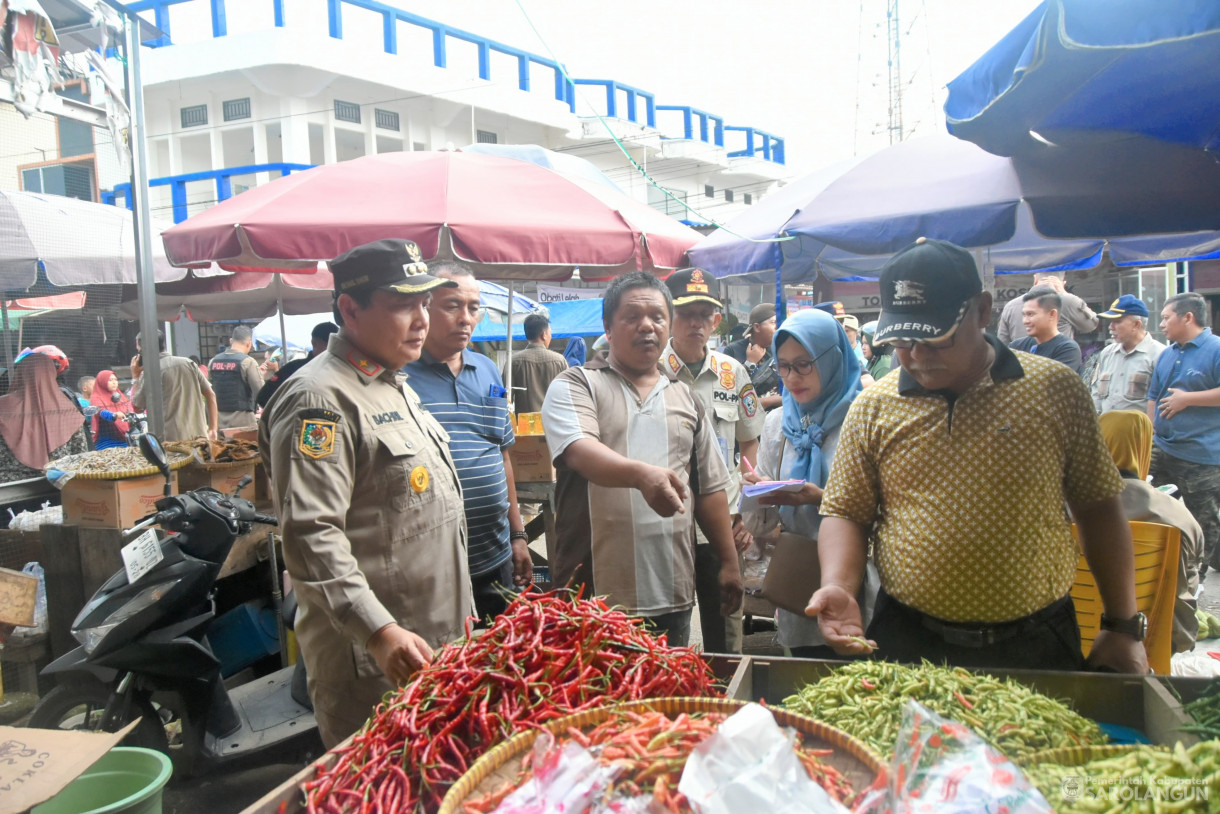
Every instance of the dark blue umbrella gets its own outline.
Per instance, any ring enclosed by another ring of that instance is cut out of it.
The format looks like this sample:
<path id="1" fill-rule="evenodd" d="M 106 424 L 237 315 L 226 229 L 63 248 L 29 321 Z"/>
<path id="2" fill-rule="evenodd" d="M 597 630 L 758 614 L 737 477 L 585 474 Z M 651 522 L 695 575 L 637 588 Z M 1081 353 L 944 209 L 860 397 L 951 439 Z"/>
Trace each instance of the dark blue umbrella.
<path id="1" fill-rule="evenodd" d="M 1210 0 L 1047 0 L 951 84 L 945 108 L 950 132 L 993 153 L 1012 157 L 1038 231 L 1052 237 L 1110 236 L 1220 229 L 1220 76 L 1220 3 Z M 1066 199 L 1057 194 L 1068 183 L 1076 193 Z"/>
<path id="2" fill-rule="evenodd" d="M 950 84 L 945 109 L 950 132 L 999 155 L 1014 155 L 1043 139 L 1056 144 L 1086 143 L 1092 138 L 1131 134 L 1198 149 L 1220 152 L 1220 4 L 1212 0 L 1127 0 L 1083 1 L 1047 0 Z"/>
<path id="3" fill-rule="evenodd" d="M 1061 239 L 1046 237 L 1032 201 L 1050 212 L 1068 214 L 1140 198 L 1140 186 L 1127 187 L 1115 202 L 1106 197 L 1107 185 L 1139 176 L 1097 179 L 1079 168 L 1064 167 L 1056 174 L 1044 169 L 1026 175 L 1017 160 L 993 155 L 967 142 L 943 134 L 901 142 L 876 153 L 812 173 L 767 196 L 687 251 L 691 263 L 720 277 L 742 277 L 744 281 L 766 283 L 780 279 L 787 284 L 809 280 L 820 272 L 831 278 L 873 275 L 893 252 L 922 236 L 947 240 L 978 251 L 982 264 L 996 273 L 1092 267 L 1099 262 L 1104 248 L 1122 252 L 1123 261 L 1134 263 L 1198 258 L 1220 250 L 1220 232 L 1160 235 L 1137 242 L 1125 237 L 1107 240 L 1107 234 Z"/>

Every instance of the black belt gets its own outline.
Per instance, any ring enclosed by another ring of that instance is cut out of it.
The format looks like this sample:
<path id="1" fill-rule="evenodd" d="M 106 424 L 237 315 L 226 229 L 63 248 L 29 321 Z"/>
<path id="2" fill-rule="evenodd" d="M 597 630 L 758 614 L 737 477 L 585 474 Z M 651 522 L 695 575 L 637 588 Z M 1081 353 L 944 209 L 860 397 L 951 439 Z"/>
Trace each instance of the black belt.
<path id="1" fill-rule="evenodd" d="M 909 606 L 902 605 L 907 611 L 920 617 L 921 626 L 939 635 L 947 644 L 971 648 L 981 648 L 997 644 L 1016 637 L 1041 624 L 1061 611 L 1072 602 L 1069 594 L 1026 617 L 1006 622 L 994 624 L 976 623 L 956 623 L 946 622 L 927 615 Z"/>

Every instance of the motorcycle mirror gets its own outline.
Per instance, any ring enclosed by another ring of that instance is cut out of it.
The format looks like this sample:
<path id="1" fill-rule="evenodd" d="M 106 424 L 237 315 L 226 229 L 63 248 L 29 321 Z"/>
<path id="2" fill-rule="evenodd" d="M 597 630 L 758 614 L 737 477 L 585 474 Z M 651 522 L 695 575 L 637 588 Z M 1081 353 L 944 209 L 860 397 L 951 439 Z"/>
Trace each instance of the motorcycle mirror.
<path id="1" fill-rule="evenodd" d="M 151 433 L 146 432 L 139 436 L 138 443 L 141 453 L 148 462 L 156 466 L 166 478 L 166 488 L 169 489 L 170 475 L 169 461 L 165 451 L 158 439 Z"/>

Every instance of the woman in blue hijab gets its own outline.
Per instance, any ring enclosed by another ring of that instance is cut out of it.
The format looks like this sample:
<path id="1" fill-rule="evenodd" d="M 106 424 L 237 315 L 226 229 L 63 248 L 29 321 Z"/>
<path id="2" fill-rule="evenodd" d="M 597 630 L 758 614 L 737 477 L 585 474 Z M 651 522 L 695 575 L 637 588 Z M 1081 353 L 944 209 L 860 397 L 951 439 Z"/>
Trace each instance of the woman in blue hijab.
<path id="1" fill-rule="evenodd" d="M 772 349 L 776 369 L 784 386 L 781 409 L 767 414 L 758 454 L 757 479 L 747 476 L 746 480 L 805 480 L 805 485 L 798 492 L 778 492 L 763 498 L 768 507 L 742 515 L 748 528 L 757 537 L 776 529 L 804 538 L 815 547 L 820 523 L 819 508 L 844 416 L 861 388 L 860 364 L 839 321 L 823 311 L 808 308 L 789 317 L 774 334 Z M 779 642 L 795 656 L 807 658 L 839 658 L 821 636 L 816 619 L 778 609 Z M 870 564 L 859 600 L 866 619 L 870 617 L 879 579 Z M 817 578 L 811 574 L 810 595 L 818 588 Z"/>

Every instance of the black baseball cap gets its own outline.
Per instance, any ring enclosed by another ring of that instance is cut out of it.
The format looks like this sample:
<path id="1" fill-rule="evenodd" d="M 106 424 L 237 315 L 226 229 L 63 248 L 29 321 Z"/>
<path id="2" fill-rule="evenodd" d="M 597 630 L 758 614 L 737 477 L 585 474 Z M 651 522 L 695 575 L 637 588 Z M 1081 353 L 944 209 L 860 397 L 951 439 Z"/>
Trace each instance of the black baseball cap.
<path id="1" fill-rule="evenodd" d="M 359 289 L 378 288 L 405 294 L 422 294 L 439 287 L 457 287 L 457 281 L 431 276 L 414 241 L 386 239 L 360 245 L 346 252 L 328 263 L 333 276 L 336 295 Z"/>
<path id="2" fill-rule="evenodd" d="M 698 302 L 704 302 L 712 304 L 719 308 L 723 307 L 720 297 L 719 282 L 712 274 L 697 268 L 689 268 L 673 272 L 665 281 L 670 291 L 674 306 L 679 307 Z"/>
<path id="3" fill-rule="evenodd" d="M 966 302 L 983 291 L 981 279 L 972 256 L 963 248 L 947 242 L 922 237 L 894 255 L 882 269 L 880 279 L 881 310 L 873 340 L 877 344 L 898 340 L 930 340 L 946 336 L 952 332 L 964 314 Z"/>

